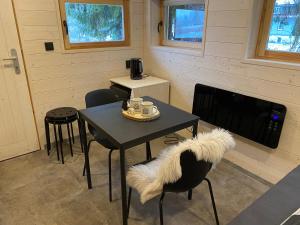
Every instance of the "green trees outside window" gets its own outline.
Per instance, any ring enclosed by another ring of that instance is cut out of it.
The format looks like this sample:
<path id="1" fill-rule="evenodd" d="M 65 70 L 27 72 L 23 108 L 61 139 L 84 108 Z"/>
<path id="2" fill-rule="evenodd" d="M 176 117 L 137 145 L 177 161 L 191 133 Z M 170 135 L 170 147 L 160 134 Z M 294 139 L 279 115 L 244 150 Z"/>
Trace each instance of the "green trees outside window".
<path id="1" fill-rule="evenodd" d="M 123 6 L 121 5 L 94 4 L 88 3 L 77 3 L 65 2 L 66 20 L 68 32 L 69 40 L 70 43 L 78 43 L 101 42 L 124 41 L 125 37 L 124 32 L 124 23 Z"/>

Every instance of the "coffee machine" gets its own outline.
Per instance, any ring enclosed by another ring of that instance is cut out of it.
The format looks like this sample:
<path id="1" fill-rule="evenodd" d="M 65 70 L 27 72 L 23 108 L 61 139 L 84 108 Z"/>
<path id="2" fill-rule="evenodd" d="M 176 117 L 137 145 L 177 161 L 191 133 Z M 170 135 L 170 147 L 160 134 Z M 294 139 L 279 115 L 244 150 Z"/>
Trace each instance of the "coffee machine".
<path id="1" fill-rule="evenodd" d="M 143 75 L 143 62 L 141 58 L 131 58 L 131 59 L 126 61 L 126 68 L 130 68 L 130 76 L 132 80 L 139 80 L 143 78 L 142 73 Z"/>

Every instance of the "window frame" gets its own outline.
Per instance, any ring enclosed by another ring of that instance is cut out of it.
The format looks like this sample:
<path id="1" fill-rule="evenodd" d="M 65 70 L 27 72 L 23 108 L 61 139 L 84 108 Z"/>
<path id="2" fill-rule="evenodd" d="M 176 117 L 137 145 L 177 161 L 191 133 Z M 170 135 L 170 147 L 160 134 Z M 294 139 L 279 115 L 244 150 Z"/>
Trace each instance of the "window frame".
<path id="1" fill-rule="evenodd" d="M 265 0 L 264 4 L 263 5 L 262 12 L 260 20 L 260 25 L 259 29 L 257 42 L 255 56 L 259 59 L 266 59 L 280 61 L 296 62 L 300 63 L 300 53 L 277 51 L 268 50 L 266 49 L 269 36 L 270 28 L 272 20 L 275 3 L 275 0 Z"/>
<path id="2" fill-rule="evenodd" d="M 63 37 L 63 39 L 65 50 L 84 49 L 95 48 L 118 47 L 123 47 L 130 46 L 130 29 L 129 0 L 58 0 L 59 2 L 60 17 Z M 92 42 L 74 43 L 70 43 L 68 33 L 67 35 L 67 30 L 64 24 L 67 20 L 66 16 L 65 3 L 68 2 L 75 3 L 98 4 L 121 5 L 123 5 L 124 31 L 124 38 L 126 38 L 122 41 L 116 41 L 96 42 Z"/>
<path id="3" fill-rule="evenodd" d="M 205 5 L 204 14 L 205 14 L 204 19 L 204 23 L 202 41 L 197 43 L 197 42 L 174 41 L 167 39 L 166 29 L 167 21 L 165 21 L 165 3 L 164 5 L 165 0 L 160 0 L 160 13 L 161 21 L 159 25 L 158 26 L 160 40 L 159 42 L 161 46 L 172 47 L 185 48 L 201 50 L 204 50 L 206 34 L 207 24 L 207 22 L 208 0 L 203 0 L 203 1 Z M 180 3 L 185 4 L 194 3 L 197 1 L 195 0 L 170 0 L 175 2 L 175 4 L 179 4 Z"/>

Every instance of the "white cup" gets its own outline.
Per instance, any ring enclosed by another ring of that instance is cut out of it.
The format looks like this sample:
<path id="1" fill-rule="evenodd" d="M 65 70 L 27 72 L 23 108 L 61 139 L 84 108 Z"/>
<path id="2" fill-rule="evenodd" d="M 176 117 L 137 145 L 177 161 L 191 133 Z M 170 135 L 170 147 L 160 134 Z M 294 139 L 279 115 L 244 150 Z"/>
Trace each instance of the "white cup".
<path id="1" fill-rule="evenodd" d="M 158 110 L 156 106 L 154 106 L 153 102 L 147 101 L 145 101 L 141 103 L 141 107 L 142 115 L 145 116 L 151 116 L 157 112 Z"/>
<path id="2" fill-rule="evenodd" d="M 130 99 L 130 104 L 129 102 L 130 108 L 134 108 L 135 112 L 140 112 L 141 110 L 141 104 L 143 101 L 143 99 L 141 98 L 134 98 Z"/>

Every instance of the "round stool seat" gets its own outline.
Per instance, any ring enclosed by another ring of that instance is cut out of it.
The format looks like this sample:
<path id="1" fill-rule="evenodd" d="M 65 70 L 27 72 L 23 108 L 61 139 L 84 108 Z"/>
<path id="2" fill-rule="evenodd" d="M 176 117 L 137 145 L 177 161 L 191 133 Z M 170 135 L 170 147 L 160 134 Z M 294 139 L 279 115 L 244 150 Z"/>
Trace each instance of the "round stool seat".
<path id="1" fill-rule="evenodd" d="M 49 123 L 55 123 L 59 124 L 64 123 L 68 123 L 77 120 L 77 111 L 75 108 L 71 107 L 61 107 L 48 111 L 46 114 L 46 118 Z"/>

